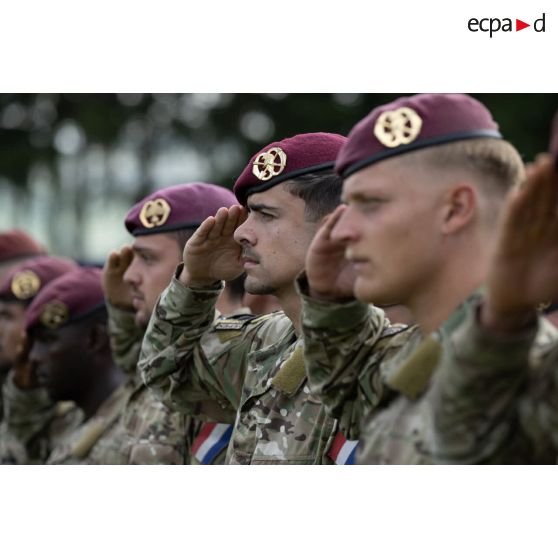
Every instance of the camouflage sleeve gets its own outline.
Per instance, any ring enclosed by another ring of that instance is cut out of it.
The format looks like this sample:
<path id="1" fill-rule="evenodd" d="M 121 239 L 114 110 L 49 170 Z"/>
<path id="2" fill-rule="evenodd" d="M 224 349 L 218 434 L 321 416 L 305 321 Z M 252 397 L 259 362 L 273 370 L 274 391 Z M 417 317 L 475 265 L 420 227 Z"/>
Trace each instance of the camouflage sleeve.
<path id="1" fill-rule="evenodd" d="M 330 415 L 340 420 L 340 426 L 349 439 L 358 439 L 361 420 L 377 403 L 381 382 L 379 368 L 371 365 L 372 347 L 389 325 L 389 321 L 382 310 L 355 300 L 345 303 L 329 303 L 310 298 L 306 279 L 303 274 L 297 280 L 297 287 L 302 298 L 302 330 L 304 342 L 305 362 L 310 389 L 321 401 Z"/>
<path id="2" fill-rule="evenodd" d="M 114 360 L 119 367 L 130 377 L 135 377 L 137 370 L 137 364 L 140 353 L 144 330 L 135 323 L 135 313 L 130 311 L 123 310 L 107 303 L 108 317 L 108 324 L 111 347 Z M 138 381 L 142 380 L 138 377 Z"/>
<path id="3" fill-rule="evenodd" d="M 36 444 L 36 439 L 38 435 L 45 431 L 46 426 L 51 422 L 56 413 L 56 405 L 52 402 L 44 388 L 39 388 L 28 390 L 21 390 L 13 383 L 13 374 L 11 373 L 3 384 L 4 418 L 1 429 L 0 460 L 4 463 L 29 463 L 30 456 L 33 452 L 28 450 L 31 443 Z"/>
<path id="4" fill-rule="evenodd" d="M 208 420 L 223 422 L 233 422 L 240 400 L 250 343 L 241 321 L 237 329 L 217 331 L 212 326 L 216 317 L 215 304 L 222 289 L 221 285 L 206 289 L 190 289 L 174 278 L 169 286 L 162 294 L 153 313 L 143 341 L 138 368 L 146 385 L 154 392 L 155 396 L 173 410 Z"/>
<path id="5" fill-rule="evenodd" d="M 436 461 L 442 463 L 479 463 L 489 461 L 497 462 L 499 453 L 515 434 L 511 430 L 517 427 L 517 400 L 529 373 L 530 365 L 530 352 L 536 337 L 538 329 L 535 324 L 513 335 L 496 334 L 482 329 L 478 322 L 479 303 L 469 306 L 464 320 L 450 335 L 443 337 L 443 350 L 429 394 L 429 406 L 432 449 Z"/>

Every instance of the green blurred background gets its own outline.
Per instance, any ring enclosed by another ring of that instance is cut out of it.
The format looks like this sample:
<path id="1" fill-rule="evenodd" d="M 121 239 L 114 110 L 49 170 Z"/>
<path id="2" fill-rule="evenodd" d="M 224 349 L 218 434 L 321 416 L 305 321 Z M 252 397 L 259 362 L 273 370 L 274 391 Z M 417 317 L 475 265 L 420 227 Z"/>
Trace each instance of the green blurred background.
<path id="1" fill-rule="evenodd" d="M 106 252 L 130 240 L 123 226 L 123 216 L 133 203 L 148 193 L 159 188 L 188 181 L 207 181 L 231 187 L 250 156 L 271 141 L 303 132 L 326 131 L 347 134 L 354 124 L 375 106 L 392 100 L 401 94 L 46 94 L 0 94 L 0 230 L 17 227 L 27 230 L 47 246 L 51 252 L 91 261 L 103 262 Z M 480 94 L 475 96 L 487 105 L 500 125 L 503 135 L 516 146 L 526 161 L 547 147 L 550 124 L 558 105 L 558 94 Z"/>

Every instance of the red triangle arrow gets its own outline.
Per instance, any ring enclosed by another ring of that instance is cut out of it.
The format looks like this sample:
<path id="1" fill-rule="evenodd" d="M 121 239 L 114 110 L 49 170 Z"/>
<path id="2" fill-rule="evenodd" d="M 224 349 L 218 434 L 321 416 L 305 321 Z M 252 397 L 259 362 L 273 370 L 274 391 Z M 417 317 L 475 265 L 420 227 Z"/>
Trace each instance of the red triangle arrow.
<path id="1" fill-rule="evenodd" d="M 519 31 L 528 27 L 530 27 L 530 24 L 523 22 L 522 20 L 516 19 L 516 31 Z"/>

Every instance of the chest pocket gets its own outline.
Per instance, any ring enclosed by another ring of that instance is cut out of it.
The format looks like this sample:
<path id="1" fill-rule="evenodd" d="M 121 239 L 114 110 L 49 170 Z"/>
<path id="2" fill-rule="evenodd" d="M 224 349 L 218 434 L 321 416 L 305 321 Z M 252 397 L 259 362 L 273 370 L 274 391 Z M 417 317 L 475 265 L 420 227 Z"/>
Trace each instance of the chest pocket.
<path id="1" fill-rule="evenodd" d="M 326 448 L 335 435 L 336 421 L 326 415 L 323 407 L 317 399 L 313 398 L 307 385 L 302 348 L 301 344 L 296 344 L 289 355 L 272 350 L 253 355 L 253 376 L 249 386 L 251 393 L 246 393 L 240 411 L 235 437 L 235 451 L 240 461 L 255 464 L 304 464 L 321 463 L 324 459 Z"/>

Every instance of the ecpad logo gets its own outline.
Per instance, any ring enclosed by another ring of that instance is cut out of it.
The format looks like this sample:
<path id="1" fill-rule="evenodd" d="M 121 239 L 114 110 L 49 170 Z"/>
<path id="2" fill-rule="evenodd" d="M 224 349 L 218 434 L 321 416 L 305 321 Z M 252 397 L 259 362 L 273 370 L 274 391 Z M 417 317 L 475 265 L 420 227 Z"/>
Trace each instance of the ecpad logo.
<path id="1" fill-rule="evenodd" d="M 476 18 L 471 18 L 468 22 L 468 29 L 472 32 L 489 32 L 490 39 L 497 32 L 510 32 L 514 31 L 512 22 L 512 18 L 484 18 L 480 19 Z M 535 32 L 545 32 L 545 13 L 543 13 L 541 17 L 535 20 L 533 24 L 533 28 Z M 516 18 L 515 21 L 515 31 L 520 31 L 532 26 L 530 24 Z"/>

